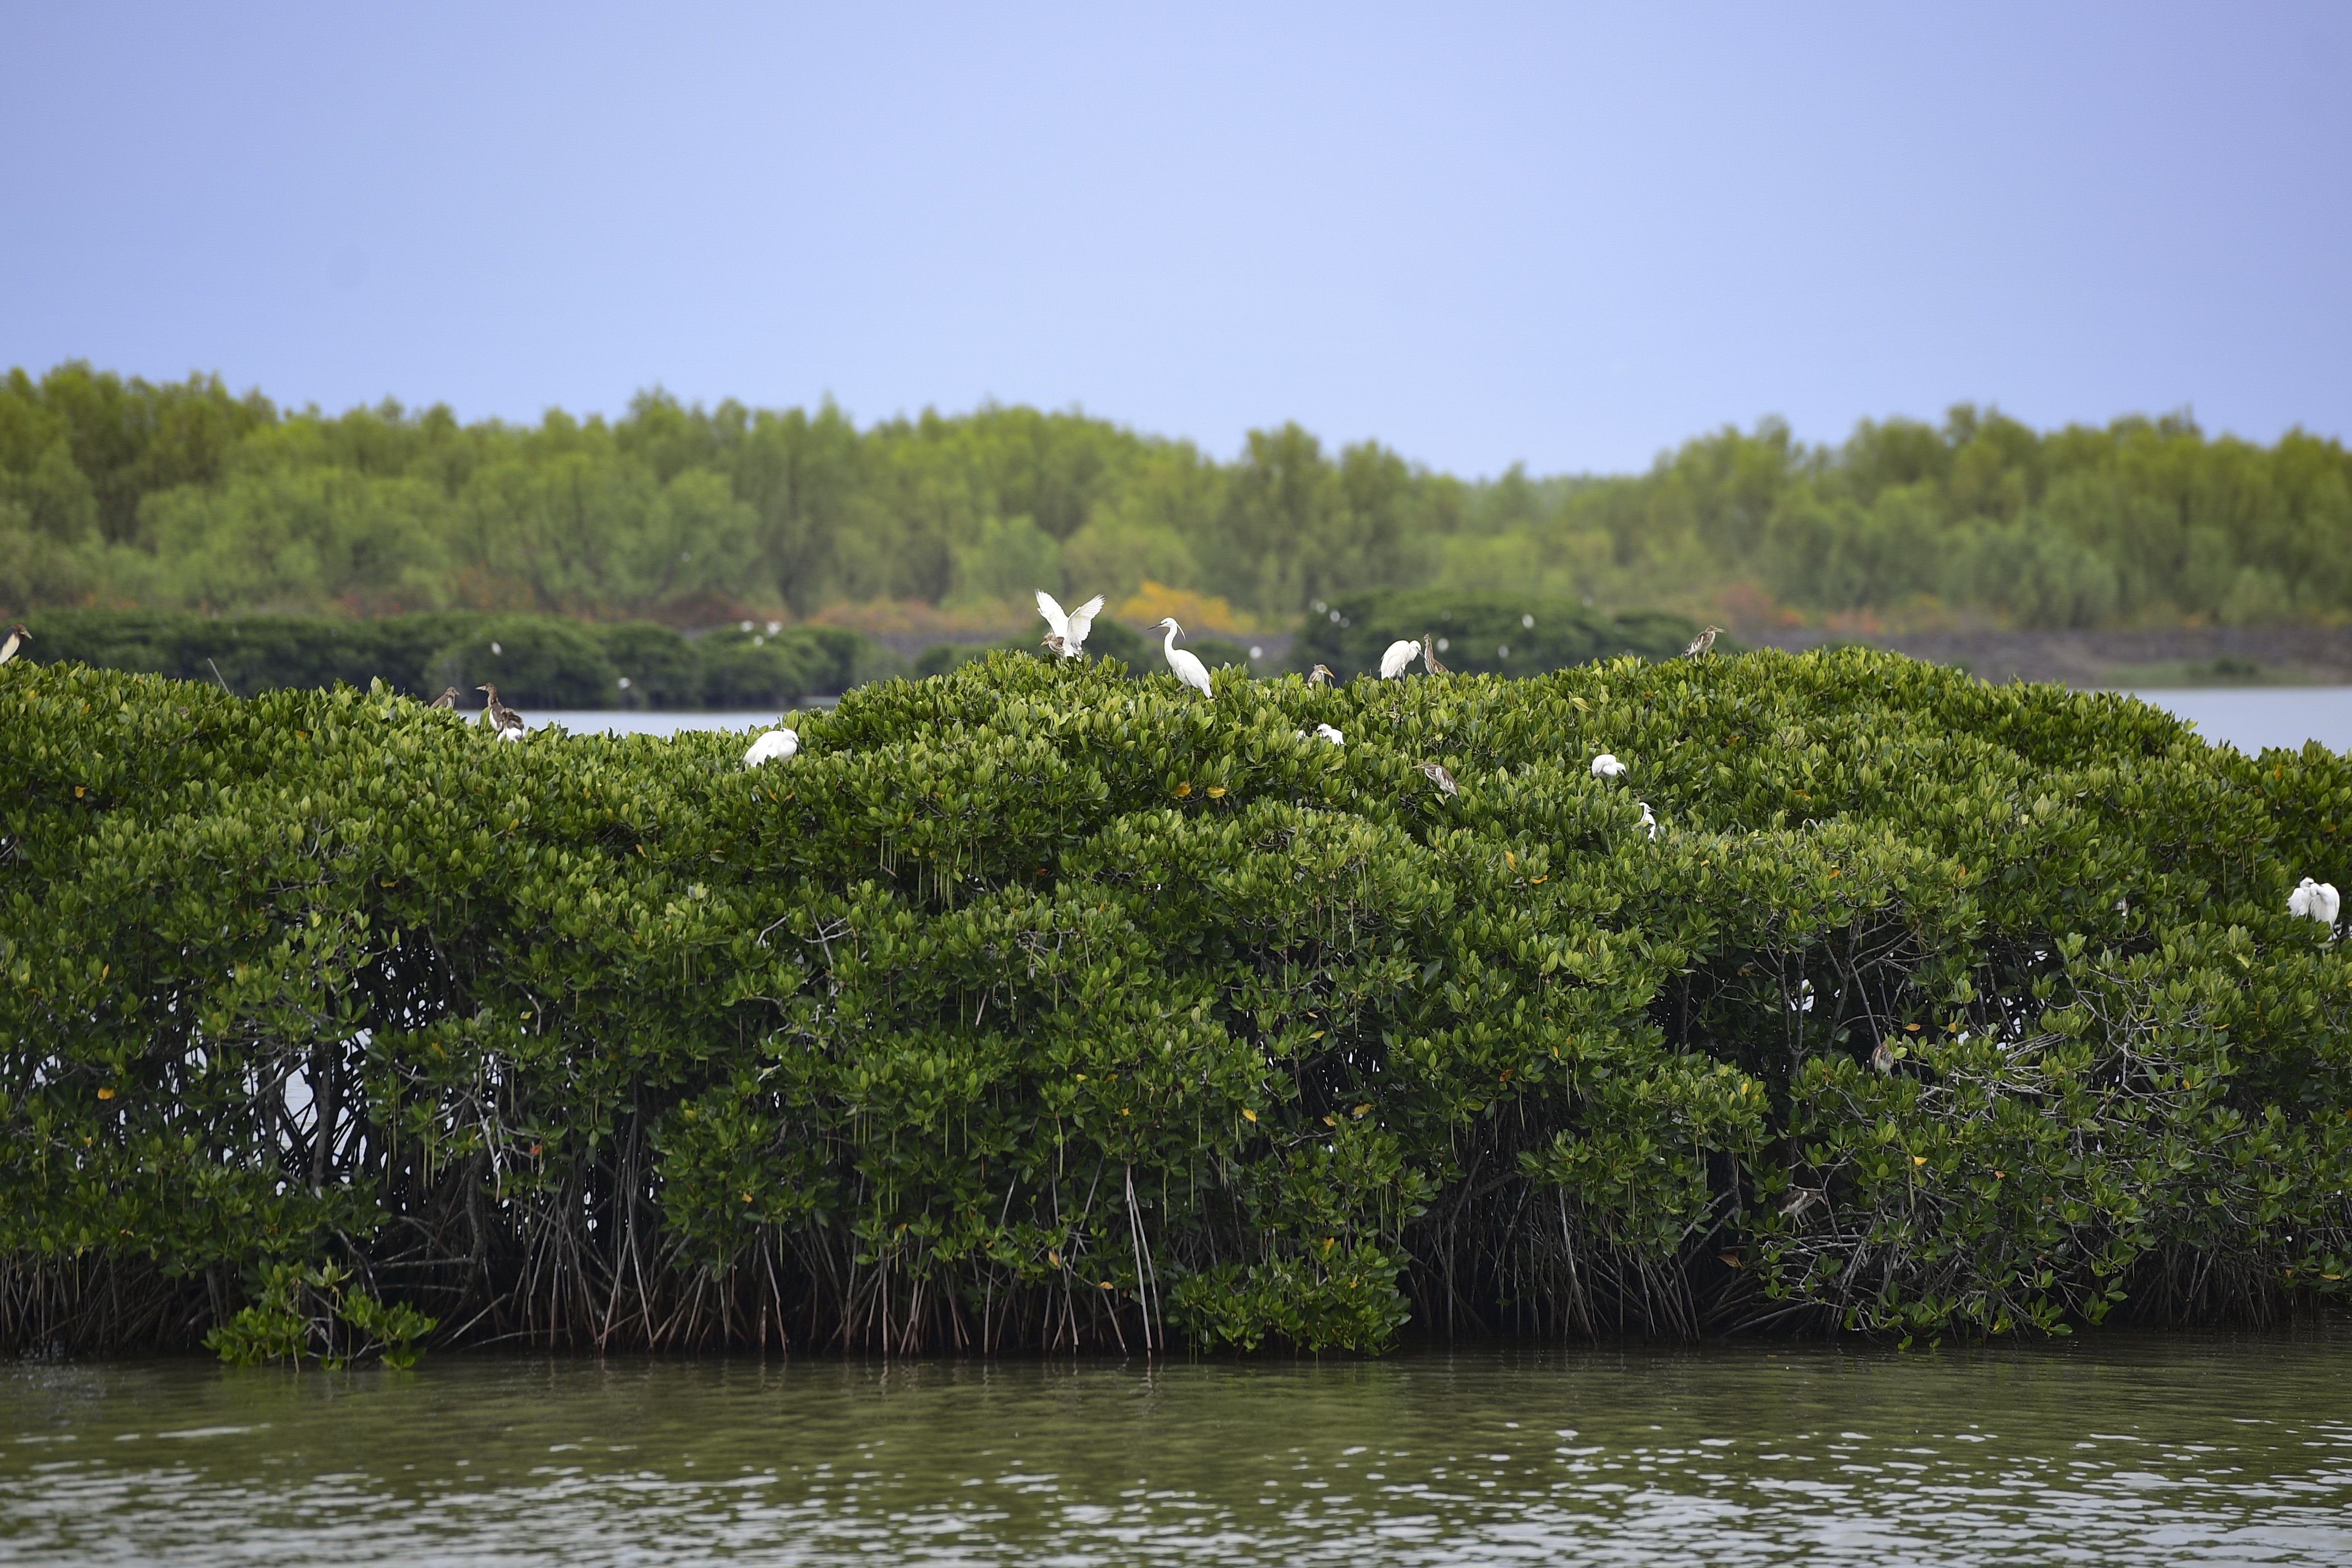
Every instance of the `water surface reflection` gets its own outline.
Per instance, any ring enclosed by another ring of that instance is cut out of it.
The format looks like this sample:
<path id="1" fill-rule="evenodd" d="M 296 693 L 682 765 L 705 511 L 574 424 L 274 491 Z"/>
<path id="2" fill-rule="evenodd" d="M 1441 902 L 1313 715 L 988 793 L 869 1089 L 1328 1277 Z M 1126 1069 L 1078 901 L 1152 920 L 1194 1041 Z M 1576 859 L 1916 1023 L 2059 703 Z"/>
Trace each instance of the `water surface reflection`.
<path id="1" fill-rule="evenodd" d="M 2248 1341 L 2103 1339 L 2083 1344 L 1925 1354 L 1799 1346 L 1417 1354 L 1372 1364 L 912 1364 L 525 1361 L 444 1355 L 411 1375 L 229 1372 L 197 1363 L 15 1365 L 0 1376 L 0 1561 L 101 1563 L 688 1563 L 726 1555 L 762 1563 L 1611 1563 L 2352 1561 L 2352 1392 L 2343 1333 Z"/>

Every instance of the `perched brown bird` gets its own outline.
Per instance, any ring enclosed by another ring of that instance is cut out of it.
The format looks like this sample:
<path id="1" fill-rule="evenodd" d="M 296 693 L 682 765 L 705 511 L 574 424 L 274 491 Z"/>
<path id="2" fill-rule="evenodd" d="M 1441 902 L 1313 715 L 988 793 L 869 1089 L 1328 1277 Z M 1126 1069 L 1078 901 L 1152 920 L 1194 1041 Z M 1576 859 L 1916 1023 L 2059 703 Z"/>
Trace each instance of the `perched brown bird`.
<path id="1" fill-rule="evenodd" d="M 1427 673 L 1433 675 L 1444 674 L 1451 673 L 1448 667 L 1442 664 L 1436 656 L 1436 640 L 1425 632 L 1422 643 L 1422 653 Z"/>
<path id="2" fill-rule="evenodd" d="M 460 695 L 459 688 L 453 685 L 446 688 L 443 694 L 428 706 L 435 708 L 454 710 Z"/>
<path id="3" fill-rule="evenodd" d="M 1870 1059 L 1870 1066 L 1882 1074 L 1888 1074 L 1892 1072 L 1896 1060 L 1887 1042 L 1881 1041 L 1875 1048 Z"/>
<path id="4" fill-rule="evenodd" d="M 15 657 L 23 643 L 31 640 L 31 632 L 20 623 L 10 626 L 5 642 L 0 642 L 0 664 L 5 664 Z"/>
<path id="5" fill-rule="evenodd" d="M 1818 1187 L 1792 1187 L 1789 1199 L 1780 1209 L 1781 1216 L 1790 1218 L 1801 1215 L 1815 1204 L 1825 1201 L 1825 1190 Z"/>
<path id="6" fill-rule="evenodd" d="M 1326 685 L 1333 683 L 1335 677 L 1331 670 L 1325 664 L 1318 663 L 1314 664 L 1307 678 L 1309 685 Z"/>
<path id="7" fill-rule="evenodd" d="M 485 685 L 477 688 L 487 695 L 488 699 L 482 721 L 492 727 L 501 740 L 520 741 L 527 730 L 522 716 L 499 701 L 495 685 Z"/>
<path id="8" fill-rule="evenodd" d="M 1060 632 L 1049 632 L 1041 642 L 1040 645 L 1047 649 L 1058 657 L 1068 656 L 1066 641 Z"/>
<path id="9" fill-rule="evenodd" d="M 1725 629 L 1710 624 L 1691 642 L 1685 652 L 1685 656 L 1694 658 L 1709 654 L 1717 636 Z"/>
<path id="10" fill-rule="evenodd" d="M 1458 789 L 1454 779 L 1443 765 L 1434 763 L 1420 764 L 1420 770 L 1438 786 L 1443 794 L 1451 797 L 1458 795 Z"/>

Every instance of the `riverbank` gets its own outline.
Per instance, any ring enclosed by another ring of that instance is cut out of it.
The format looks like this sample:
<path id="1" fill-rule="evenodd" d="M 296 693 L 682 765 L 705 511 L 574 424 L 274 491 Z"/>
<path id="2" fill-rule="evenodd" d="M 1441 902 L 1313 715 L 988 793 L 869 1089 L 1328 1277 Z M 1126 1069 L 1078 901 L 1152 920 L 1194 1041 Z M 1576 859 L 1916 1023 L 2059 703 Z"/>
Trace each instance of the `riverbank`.
<path id="1" fill-rule="evenodd" d="M 2226 627 L 2210 626 L 2126 631 L 2012 631 L 1985 628 L 1932 630 L 1899 632 L 1840 632 L 1820 629 L 1742 629 L 1748 644 L 1801 652 L 1816 647 L 1851 643 L 1876 647 L 1962 670 L 1990 682 L 2048 682 L 2082 689 L 2150 689 L 2242 685 L 2332 685 L 2352 684 L 2352 627 L 2270 626 Z"/>

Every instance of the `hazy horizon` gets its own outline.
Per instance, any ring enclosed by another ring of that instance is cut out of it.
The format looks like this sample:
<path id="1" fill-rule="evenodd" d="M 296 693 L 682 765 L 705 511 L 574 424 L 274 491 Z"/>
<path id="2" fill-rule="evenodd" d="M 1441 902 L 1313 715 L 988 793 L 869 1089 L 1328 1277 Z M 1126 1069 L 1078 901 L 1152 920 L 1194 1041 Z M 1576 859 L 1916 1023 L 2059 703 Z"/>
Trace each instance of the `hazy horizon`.
<path id="1" fill-rule="evenodd" d="M 291 407 L 446 403 L 462 419 L 535 423 L 547 407 L 610 417 L 656 385 L 688 402 L 814 407 L 829 394 L 859 424 L 997 402 L 1087 413 L 1230 457 L 1246 431 L 1294 421 L 1331 444 L 1376 439 L 1417 464 L 1466 476 L 1633 473 L 1692 435 L 1780 416 L 1808 444 L 1841 441 L 1861 418 L 1940 420 L 1954 402 L 1995 407 L 2039 429 L 2177 412 L 2249 440 L 2352 432 L 2351 210 L 2336 192 L 2352 131 L 2352 14 L 2312 4 L 2252 7 L 1984 7 L 1953 18 L 1826 6 L 1790 19 L 1704 6 L 1612 16 L 1504 7 L 1458 13 L 1241 8 L 1112 16 L 1052 8 L 793 16 L 719 7 L 638 16 L 609 8 L 334 14 L 257 5 L 223 18 L 132 5 L 0 16 L 0 125 L 20 154 L 0 183 L 16 244 L 0 252 L 0 360 L 37 373 L 68 358 L 161 382 L 201 371 Z"/>

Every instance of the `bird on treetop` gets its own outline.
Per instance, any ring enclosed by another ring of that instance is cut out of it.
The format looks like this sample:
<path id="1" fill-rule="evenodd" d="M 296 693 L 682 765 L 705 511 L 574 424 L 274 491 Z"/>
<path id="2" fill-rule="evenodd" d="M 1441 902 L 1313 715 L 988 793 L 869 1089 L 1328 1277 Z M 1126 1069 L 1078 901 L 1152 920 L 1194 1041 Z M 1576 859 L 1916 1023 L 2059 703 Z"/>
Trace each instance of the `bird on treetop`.
<path id="1" fill-rule="evenodd" d="M 1163 653 L 1171 672 L 1181 684 L 1207 695 L 1213 695 L 1209 674 L 1203 663 L 1192 653 L 1174 647 L 1174 639 L 1183 632 L 1173 617 L 1167 617 L 1147 630 L 1164 630 Z"/>
<path id="2" fill-rule="evenodd" d="M 520 741 L 524 737 L 526 727 L 522 716 L 499 700 L 495 685 L 485 685 L 476 688 L 486 694 L 488 698 L 482 720 L 496 732 L 499 739 L 507 741 Z"/>
<path id="3" fill-rule="evenodd" d="M 1421 653 L 1422 646 L 1417 641 L 1399 641 L 1391 643 L 1383 653 L 1379 666 L 1381 679 L 1393 679 L 1401 677 L 1412 660 Z"/>
<path id="4" fill-rule="evenodd" d="M 1709 654 L 1717 637 L 1725 629 L 1710 624 L 1693 640 L 1685 650 L 1685 656 L 1695 658 Z"/>
<path id="5" fill-rule="evenodd" d="M 1458 789 L 1454 776 L 1442 764 L 1425 763 L 1420 765 L 1420 770 L 1433 781 L 1445 797 L 1458 796 Z"/>
<path id="6" fill-rule="evenodd" d="M 799 747 L 799 738 L 795 730 L 790 727 L 779 727 L 760 735 L 746 751 L 743 760 L 745 768 L 757 768 L 772 759 L 786 759 L 795 755 Z"/>
<path id="7" fill-rule="evenodd" d="M 20 623 L 9 626 L 5 642 L 0 642 L 0 664 L 5 664 L 15 657 L 23 643 L 31 640 L 32 633 Z"/>
<path id="8" fill-rule="evenodd" d="M 2337 890 L 2332 883 L 2319 883 L 2307 876 L 2290 894 L 2288 904 L 2289 913 L 2295 917 L 2312 919 L 2329 927 L 2333 931 L 2340 913 L 2340 897 Z"/>
<path id="9" fill-rule="evenodd" d="M 1058 633 L 1049 632 L 1047 635 L 1041 640 L 1041 645 L 1058 656 L 1066 656 L 1067 651 L 1066 640 Z"/>
<path id="10" fill-rule="evenodd" d="M 428 706 L 434 708 L 453 710 L 460 695 L 459 688 L 453 685 L 446 687 L 444 692 Z"/>
<path id="11" fill-rule="evenodd" d="M 1334 746 L 1344 747 L 1344 735 L 1339 729 L 1327 723 L 1320 723 L 1316 727 L 1315 733 L 1321 739 Z"/>
<path id="12" fill-rule="evenodd" d="M 1593 758 L 1591 764 L 1591 775 L 1597 779 L 1612 779 L 1622 777 L 1628 769 L 1612 753 L 1603 752 Z"/>
<path id="13" fill-rule="evenodd" d="M 1325 685 L 1332 684 L 1335 678 L 1328 665 L 1318 663 L 1313 665 L 1307 677 L 1307 683 L 1311 685 Z"/>
<path id="14" fill-rule="evenodd" d="M 1870 1059 L 1870 1065 L 1881 1074 L 1892 1073 L 1896 1059 L 1893 1051 L 1885 1041 L 1882 1040 L 1874 1049 Z"/>
<path id="15" fill-rule="evenodd" d="M 1421 653 L 1427 674 L 1433 675 L 1451 674 L 1449 668 L 1439 661 L 1436 653 L 1436 641 L 1425 632 L 1421 643 Z"/>
<path id="16" fill-rule="evenodd" d="M 1103 607 L 1103 596 L 1098 594 L 1066 613 L 1053 596 L 1040 589 L 1034 593 L 1038 610 L 1049 626 L 1049 636 L 1045 643 L 1064 658 L 1080 657 L 1094 618 Z"/>

